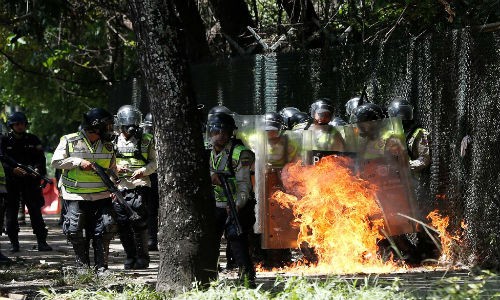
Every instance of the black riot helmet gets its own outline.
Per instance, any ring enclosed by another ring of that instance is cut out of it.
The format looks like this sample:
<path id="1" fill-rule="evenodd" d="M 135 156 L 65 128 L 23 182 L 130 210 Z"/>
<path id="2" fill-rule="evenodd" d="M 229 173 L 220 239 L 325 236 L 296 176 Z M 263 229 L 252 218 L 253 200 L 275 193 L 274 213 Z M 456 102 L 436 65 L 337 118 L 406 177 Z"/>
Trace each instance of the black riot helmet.
<path id="1" fill-rule="evenodd" d="M 300 112 L 300 110 L 294 107 L 285 107 L 279 111 L 280 116 L 281 115 L 284 124 L 288 130 L 292 129 L 293 126 L 290 126 L 290 119 L 295 113 Z"/>
<path id="2" fill-rule="evenodd" d="M 336 126 L 343 126 L 347 125 L 347 121 L 346 123 L 342 118 L 338 117 L 334 117 L 329 123 L 329 125 Z"/>
<path id="3" fill-rule="evenodd" d="M 29 125 L 29 123 L 25 114 L 22 112 L 16 111 L 18 112 L 15 112 L 10 115 L 9 116 L 7 120 L 7 126 L 11 129 L 13 125 L 17 123 L 23 123 L 27 125 Z"/>
<path id="4" fill-rule="evenodd" d="M 290 119 L 290 125 L 292 128 L 300 124 L 306 124 L 305 128 L 306 127 L 308 127 L 313 121 L 313 120 L 307 113 L 303 112 L 297 112 L 299 113 L 295 113 Z"/>
<path id="5" fill-rule="evenodd" d="M 311 104 L 310 109 L 310 115 L 313 119 L 314 118 L 316 113 L 320 114 L 322 113 L 329 112 L 331 116 L 332 114 L 333 116 L 334 109 L 330 99 L 326 98 L 320 98 Z"/>
<path id="6" fill-rule="evenodd" d="M 360 99 L 360 97 L 354 97 L 347 101 L 345 105 L 346 113 L 346 117 L 350 119 L 354 112 L 354 111 L 358 106 Z"/>
<path id="7" fill-rule="evenodd" d="M 96 133 L 105 141 L 111 141 L 112 137 L 112 126 L 114 122 L 114 118 L 109 112 L 104 109 L 100 108 L 91 108 L 88 112 L 84 113 L 82 123 L 82 129 L 87 131 Z"/>
<path id="8" fill-rule="evenodd" d="M 153 132 L 153 117 L 151 113 L 147 113 L 141 125 L 142 127 L 144 132 L 147 133 L 152 134 Z"/>
<path id="9" fill-rule="evenodd" d="M 210 116 L 216 113 L 224 113 L 229 115 L 233 115 L 234 113 L 229 109 L 225 106 L 221 105 L 218 105 L 211 108 L 208 113 L 208 118 L 210 118 Z"/>
<path id="10" fill-rule="evenodd" d="M 390 104 L 388 108 L 388 113 L 389 117 L 399 117 L 402 119 L 400 120 L 408 121 L 413 120 L 413 107 L 408 100 L 401 98 L 395 98 Z"/>
<path id="11" fill-rule="evenodd" d="M 265 130 L 267 131 L 276 130 L 280 130 L 284 129 L 285 125 L 284 127 L 283 119 L 281 115 L 275 112 L 269 112 L 265 114 Z"/>
<path id="12" fill-rule="evenodd" d="M 371 121 L 379 120 L 384 118 L 384 114 L 382 108 L 376 104 L 372 103 L 364 103 L 356 108 L 353 115 L 353 122 L 356 123 Z"/>
<path id="13" fill-rule="evenodd" d="M 141 134 L 139 127 L 142 122 L 142 113 L 135 107 L 131 105 L 124 105 L 119 108 L 117 112 L 116 119 L 116 125 L 124 132 L 130 135 L 136 135 Z"/>
<path id="14" fill-rule="evenodd" d="M 236 127 L 234 118 L 230 115 L 226 113 L 222 112 L 215 112 L 217 113 L 209 114 L 209 117 L 207 121 L 207 129 L 209 133 L 220 131 L 233 132 L 233 131 L 238 128 Z"/>
<path id="15" fill-rule="evenodd" d="M 153 126 L 153 117 L 151 113 L 149 113 L 151 112 L 147 113 L 145 117 L 143 122 L 144 126 Z"/>

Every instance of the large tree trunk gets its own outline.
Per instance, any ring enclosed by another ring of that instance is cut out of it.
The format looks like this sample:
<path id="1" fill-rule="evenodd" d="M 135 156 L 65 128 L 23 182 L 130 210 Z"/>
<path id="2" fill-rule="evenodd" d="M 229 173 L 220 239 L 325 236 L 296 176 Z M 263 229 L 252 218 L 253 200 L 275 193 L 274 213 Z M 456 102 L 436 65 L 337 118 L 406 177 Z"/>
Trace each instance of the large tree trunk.
<path id="1" fill-rule="evenodd" d="M 314 48 L 321 46 L 323 39 L 321 31 L 320 33 L 321 26 L 320 28 L 319 18 L 314 8 L 311 0 L 276 0 L 279 7 L 285 10 L 291 24 L 296 26 L 299 40 L 308 48 Z"/>
<path id="2" fill-rule="evenodd" d="M 154 119 L 156 144 L 159 166 L 159 184 L 160 206 L 159 212 L 160 228 L 159 234 L 160 262 L 158 274 L 157 289 L 161 291 L 179 291 L 183 288 L 189 288 L 194 280 L 207 283 L 216 277 L 218 252 L 215 237 L 214 203 L 209 176 L 207 159 L 204 154 L 201 131 L 198 114 L 190 83 L 185 50 L 173 0 L 129 0 L 134 27 L 137 38 L 140 63 Z"/>
<path id="3" fill-rule="evenodd" d="M 187 31 L 185 35 L 187 44 L 186 45 L 189 61 L 195 63 L 210 60 L 211 56 L 205 32 L 206 32 L 205 26 L 199 12 L 196 4 L 194 0 L 174 0 L 177 9 L 179 13 L 179 17 L 182 23 L 182 27 Z"/>
<path id="4" fill-rule="evenodd" d="M 209 0 L 210 3 L 214 10 L 215 17 L 220 23 L 222 33 L 224 34 L 230 45 L 233 55 L 238 55 L 249 54 L 261 49 L 260 47 L 255 47 L 256 39 L 247 28 L 246 26 L 255 27 L 255 24 L 250 14 L 246 0 Z"/>

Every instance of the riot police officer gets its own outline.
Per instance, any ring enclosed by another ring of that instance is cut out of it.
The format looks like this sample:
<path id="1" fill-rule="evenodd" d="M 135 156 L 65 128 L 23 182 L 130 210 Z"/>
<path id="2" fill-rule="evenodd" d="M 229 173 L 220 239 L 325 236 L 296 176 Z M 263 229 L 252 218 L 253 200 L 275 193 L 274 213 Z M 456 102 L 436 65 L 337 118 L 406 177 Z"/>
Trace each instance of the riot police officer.
<path id="1" fill-rule="evenodd" d="M 4 168 L 2 164 L 0 162 L 0 227 L 0 235 L 2 234 L 3 230 L 4 223 L 5 209 L 7 199 L 6 178 Z M 10 263 L 11 261 L 8 257 L 4 255 L 0 252 L 0 264 Z"/>
<path id="2" fill-rule="evenodd" d="M 158 214 L 159 204 L 158 181 L 158 176 L 156 172 L 155 172 L 151 174 L 150 173 L 149 177 L 151 185 L 149 196 L 147 203 L 148 219 L 147 217 L 149 238 L 148 243 L 148 251 L 158 251 Z M 142 129 L 144 133 L 154 135 L 153 118 L 152 113 L 148 112 L 145 117 L 142 125 Z"/>
<path id="3" fill-rule="evenodd" d="M 108 267 L 109 244 L 116 231 L 116 225 L 110 192 L 101 179 L 95 172 L 92 163 L 96 163 L 104 168 L 113 170 L 116 168 L 115 155 L 112 142 L 113 138 L 113 116 L 107 111 L 101 108 L 92 108 L 83 115 L 81 131 L 63 136 L 53 155 L 51 165 L 57 169 L 64 169 L 61 178 L 61 193 L 67 208 L 63 223 L 63 232 L 72 244 L 76 258 L 77 269 L 84 269 L 90 266 L 89 254 L 90 240 L 94 251 L 94 268 L 98 275 L 106 275 Z"/>
<path id="4" fill-rule="evenodd" d="M 116 116 L 117 124 L 120 129 L 120 134 L 115 141 L 115 145 L 117 160 L 117 169 L 120 180 L 118 187 L 131 208 L 135 211 L 140 218 L 137 220 L 130 220 L 124 207 L 117 202 L 113 203 L 115 208 L 119 230 L 119 236 L 127 256 L 124 265 L 124 269 L 146 269 L 149 265 L 149 258 L 148 243 L 149 237 L 147 229 L 147 202 L 149 198 L 151 182 L 150 183 L 149 175 L 154 173 L 157 168 L 156 151 L 152 134 L 143 133 L 140 129 L 140 125 L 142 120 L 142 115 L 140 111 L 131 105 L 124 105 L 118 111 Z"/>
<path id="5" fill-rule="evenodd" d="M 219 240 L 217 245 L 220 245 L 220 239 L 224 231 L 234 258 L 240 269 L 240 279 L 245 277 L 253 284 L 255 277 L 255 270 L 249 254 L 248 235 L 255 221 L 255 217 L 253 209 L 254 202 L 252 198 L 252 188 L 250 171 L 254 161 L 254 154 L 240 142 L 234 138 L 234 132 L 236 128 L 235 122 L 232 116 L 225 113 L 218 112 L 209 116 L 207 123 L 207 133 L 213 147 L 210 153 L 210 169 L 216 202 L 216 229 Z M 238 217 L 243 231 L 241 235 L 234 234 L 234 228 L 228 221 L 228 200 L 224 191 L 221 180 L 221 172 L 228 174 L 227 178 L 230 183 L 235 189 L 227 192 L 232 194 L 238 211 Z"/>
<path id="6" fill-rule="evenodd" d="M 294 113 L 289 119 L 290 127 L 291 125 L 292 130 L 306 130 L 310 128 L 310 127 L 313 123 L 313 118 L 310 117 L 307 113 L 298 111 L 300 112 L 298 112 Z"/>
<path id="7" fill-rule="evenodd" d="M 408 152 L 410 159 L 410 168 L 415 174 L 429 167 L 431 161 L 428 140 L 428 131 L 421 127 L 414 121 L 413 114 L 413 107 L 408 100 L 400 98 L 395 98 L 390 104 L 388 108 L 388 113 L 389 117 L 399 117 L 401 118 L 406 137 Z"/>
<path id="8" fill-rule="evenodd" d="M 410 169 L 415 181 L 415 188 L 417 199 L 421 209 L 425 215 L 431 210 L 427 207 L 425 207 L 430 196 L 430 190 L 428 184 L 428 180 L 424 180 L 424 174 L 428 174 L 427 172 L 430 166 L 431 161 L 430 150 L 428 139 L 429 133 L 414 121 L 413 112 L 413 107 L 408 100 L 400 98 L 395 98 L 388 107 L 388 113 L 389 117 L 397 117 L 401 118 L 406 139 L 406 144 L 408 152 Z M 430 258 L 437 258 L 438 249 L 430 236 L 422 231 L 418 231 L 416 237 L 416 247 L 414 256 L 417 261 L 421 259 Z"/>
<path id="9" fill-rule="evenodd" d="M 349 122 L 350 123 L 356 123 L 354 122 L 353 122 L 354 114 L 355 111 L 358 106 L 360 99 L 360 97 L 354 97 L 352 98 L 346 102 L 345 107 L 346 113 L 345 115 L 346 117 Z"/>
<path id="10" fill-rule="evenodd" d="M 291 119 L 296 113 L 300 112 L 300 110 L 294 107 L 285 107 L 279 111 L 279 114 L 282 118 L 283 123 L 285 127 L 282 129 L 288 130 L 292 130 L 293 127 L 291 123 Z"/>
<path id="11" fill-rule="evenodd" d="M 331 101 L 327 98 L 321 98 L 311 104 L 310 109 L 310 115 L 314 120 L 314 124 L 310 127 L 314 132 L 314 142 L 313 149 L 318 150 L 324 150 L 328 151 L 333 150 L 341 152 L 345 150 L 345 143 L 339 131 L 329 124 L 333 117 L 334 109 Z"/>
<path id="12" fill-rule="evenodd" d="M 6 175 L 6 184 L 8 192 L 8 197 L 6 211 L 6 230 L 12 246 L 11 252 L 18 252 L 20 246 L 18 237 L 19 227 L 17 218 L 20 202 L 20 197 L 24 200 L 29 212 L 31 221 L 31 225 L 37 238 L 38 251 L 51 251 L 52 249 L 46 242 L 48 232 L 43 218 L 41 213 L 41 209 L 44 204 L 44 200 L 39 180 L 31 176 L 21 168 L 4 163 Z M 1 148 L 2 154 L 9 157 L 18 163 L 31 166 L 38 171 L 41 175 L 46 175 L 46 162 L 42 144 L 37 136 L 27 132 L 29 124 L 25 114 L 21 112 L 15 112 L 8 117 L 7 124 L 10 129 L 9 133 L 1 138 Z"/>

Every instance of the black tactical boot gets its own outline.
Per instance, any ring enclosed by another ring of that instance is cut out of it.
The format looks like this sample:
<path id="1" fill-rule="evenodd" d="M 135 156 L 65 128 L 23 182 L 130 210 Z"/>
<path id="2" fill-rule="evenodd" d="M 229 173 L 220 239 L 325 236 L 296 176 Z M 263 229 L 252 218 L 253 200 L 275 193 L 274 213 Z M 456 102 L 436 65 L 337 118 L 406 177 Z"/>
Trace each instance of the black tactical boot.
<path id="1" fill-rule="evenodd" d="M 4 255 L 0 252 L 0 264 L 8 264 L 12 262 L 12 260 L 8 258 L 8 257 Z"/>
<path id="2" fill-rule="evenodd" d="M 9 233 L 8 236 L 11 243 L 11 247 L 9 251 L 12 253 L 18 252 L 20 251 L 20 247 L 19 243 L 18 234 L 17 232 L 13 233 Z"/>
<path id="3" fill-rule="evenodd" d="M 89 250 L 89 243 L 87 240 L 83 239 L 79 239 L 78 241 L 72 241 L 73 250 L 74 250 L 76 258 L 76 265 L 77 269 L 87 269 L 90 267 Z"/>
<path id="4" fill-rule="evenodd" d="M 103 277 L 104 276 L 108 276 L 112 274 L 108 269 L 108 265 L 109 241 L 100 236 L 96 237 L 94 236 L 93 240 L 94 256 L 95 269 L 97 276 Z"/>
<path id="5" fill-rule="evenodd" d="M 147 269 L 149 266 L 150 259 L 148 247 L 148 234 L 146 229 L 143 230 L 138 232 L 134 233 L 137 249 L 137 258 L 136 262 L 134 266 L 134 269 Z"/>
<path id="6" fill-rule="evenodd" d="M 38 251 L 42 252 L 45 251 L 51 251 L 53 250 L 51 246 L 47 244 L 46 239 L 46 237 L 39 236 L 41 237 L 37 237 L 37 247 Z"/>
<path id="7" fill-rule="evenodd" d="M 128 230 L 123 229 L 125 230 L 120 230 L 120 232 L 119 236 L 123 247 L 126 254 L 126 258 L 124 264 L 124 269 L 128 270 L 133 268 L 136 262 L 137 251 L 136 250 L 136 245 L 134 239 L 133 233 Z"/>

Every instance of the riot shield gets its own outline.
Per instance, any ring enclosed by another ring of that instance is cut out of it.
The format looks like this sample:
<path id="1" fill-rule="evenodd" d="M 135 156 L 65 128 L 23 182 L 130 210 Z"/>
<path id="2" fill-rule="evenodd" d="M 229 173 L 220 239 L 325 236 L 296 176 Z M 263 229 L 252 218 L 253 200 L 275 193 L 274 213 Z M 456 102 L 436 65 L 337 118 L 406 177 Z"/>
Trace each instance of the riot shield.
<path id="1" fill-rule="evenodd" d="M 357 154 L 356 171 L 359 177 L 368 181 L 377 187 L 376 198 L 384 216 L 370 216 L 374 218 L 383 218 L 385 223 L 385 230 L 389 236 L 393 236 L 408 233 L 415 232 L 416 227 L 414 222 L 400 215 L 405 215 L 414 218 L 418 218 L 414 193 L 410 178 L 408 157 L 403 128 L 399 117 L 355 124 L 356 140 L 355 145 Z"/>
<path id="2" fill-rule="evenodd" d="M 262 233 L 262 215 L 263 199 L 265 199 L 264 188 L 262 188 L 265 184 L 264 178 L 265 160 L 265 135 L 262 129 L 265 125 L 265 120 L 263 115 L 235 115 L 235 121 L 238 128 L 236 132 L 236 138 L 241 140 L 243 144 L 254 152 L 255 156 L 255 162 L 253 168 L 252 183 L 254 188 L 255 200 L 256 200 L 255 213 L 256 221 L 254 225 L 254 233 Z"/>

